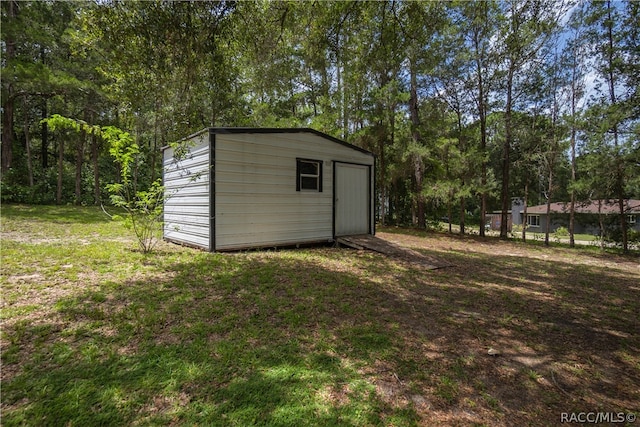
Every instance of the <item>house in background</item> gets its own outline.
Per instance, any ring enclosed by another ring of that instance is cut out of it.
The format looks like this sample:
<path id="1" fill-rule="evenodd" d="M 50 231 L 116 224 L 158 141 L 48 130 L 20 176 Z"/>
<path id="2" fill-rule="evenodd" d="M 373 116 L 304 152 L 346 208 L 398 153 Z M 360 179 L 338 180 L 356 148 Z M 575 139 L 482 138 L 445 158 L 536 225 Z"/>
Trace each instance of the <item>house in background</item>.
<path id="1" fill-rule="evenodd" d="M 507 230 L 511 232 L 513 224 L 514 225 L 522 224 L 521 215 L 515 214 L 517 215 L 512 214 L 515 212 L 518 213 L 524 206 L 523 200 L 519 198 L 512 198 L 511 210 L 507 211 Z M 491 230 L 500 231 L 502 218 L 501 211 L 492 211 L 485 214 L 487 225 Z"/>
<path id="2" fill-rule="evenodd" d="M 501 227 L 502 217 L 501 211 L 493 211 L 485 215 L 487 223 L 488 228 L 495 231 L 500 231 Z M 513 223 L 513 216 L 511 210 L 507 212 L 507 231 L 511 231 Z"/>
<path id="3" fill-rule="evenodd" d="M 619 209 L 618 202 L 613 200 L 596 200 L 588 202 L 575 202 L 575 215 L 574 234 L 589 234 L 596 235 L 600 234 L 599 216 L 603 215 L 605 226 L 617 226 L 618 222 Z M 547 229 L 547 204 L 527 207 L 527 231 L 545 233 Z M 549 232 L 554 232 L 560 227 L 569 228 L 570 202 L 555 202 L 550 205 L 551 220 Z M 629 199 L 625 201 L 628 228 L 633 230 L 640 231 L 640 200 Z M 518 199 L 514 199 L 513 224 L 524 224 L 524 207 L 517 204 Z"/>
<path id="4" fill-rule="evenodd" d="M 164 186 L 167 198 L 164 207 L 164 238 L 169 241 L 213 251 L 235 250 L 249 248 L 282 246 L 331 241 L 340 236 L 375 233 L 374 208 L 375 157 L 371 152 L 311 129 L 217 128 L 209 128 L 188 137 L 179 143 L 163 149 Z"/>

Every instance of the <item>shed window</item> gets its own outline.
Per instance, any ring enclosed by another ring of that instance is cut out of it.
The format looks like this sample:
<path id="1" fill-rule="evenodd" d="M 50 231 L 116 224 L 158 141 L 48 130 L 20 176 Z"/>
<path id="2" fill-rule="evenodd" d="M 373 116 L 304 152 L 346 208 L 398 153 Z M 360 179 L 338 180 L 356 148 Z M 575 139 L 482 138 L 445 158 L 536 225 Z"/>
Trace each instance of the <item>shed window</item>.
<path id="1" fill-rule="evenodd" d="M 532 227 L 540 227 L 540 215 L 527 215 L 527 224 Z"/>
<path id="2" fill-rule="evenodd" d="M 297 177 L 296 184 L 296 191 L 311 191 L 322 192 L 322 161 L 303 159 L 297 159 L 296 176 Z"/>
<path id="3" fill-rule="evenodd" d="M 627 223 L 630 224 L 636 224 L 636 215 L 628 215 L 627 218 Z"/>

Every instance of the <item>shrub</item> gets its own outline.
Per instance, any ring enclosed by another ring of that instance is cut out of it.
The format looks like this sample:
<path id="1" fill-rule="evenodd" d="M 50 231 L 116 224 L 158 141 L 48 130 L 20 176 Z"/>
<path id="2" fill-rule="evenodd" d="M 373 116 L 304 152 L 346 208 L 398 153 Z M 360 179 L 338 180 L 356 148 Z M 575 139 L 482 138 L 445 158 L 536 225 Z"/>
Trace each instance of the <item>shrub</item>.
<path id="1" fill-rule="evenodd" d="M 133 173 L 132 167 L 140 151 L 130 134 L 114 127 L 110 126 L 102 128 L 102 135 L 110 144 L 110 153 L 120 166 L 121 182 L 107 185 L 113 205 L 124 209 L 126 213 L 124 218 L 126 227 L 131 228 L 136 236 L 140 247 L 145 254 L 152 251 L 159 239 L 159 235 L 163 224 L 164 189 L 160 178 L 152 183 L 148 190 L 138 190 Z"/>
<path id="2" fill-rule="evenodd" d="M 554 233 L 556 237 L 567 237 L 569 236 L 569 232 L 567 228 L 565 227 L 558 227 L 555 231 Z"/>
<path id="3" fill-rule="evenodd" d="M 139 246 L 144 253 L 151 252 L 158 240 L 163 221 L 163 208 L 165 197 L 161 179 L 156 180 L 145 190 L 139 189 L 136 175 L 133 167 L 138 161 L 140 149 L 129 133 L 113 126 L 106 126 L 90 125 L 83 121 L 54 114 L 55 115 L 41 121 L 47 123 L 52 131 L 67 130 L 97 135 L 108 143 L 110 153 L 119 167 L 120 175 L 120 182 L 106 185 L 112 204 L 125 210 L 124 220 L 125 226 L 132 229 L 138 240 Z M 119 215 L 113 219 L 122 219 Z"/>

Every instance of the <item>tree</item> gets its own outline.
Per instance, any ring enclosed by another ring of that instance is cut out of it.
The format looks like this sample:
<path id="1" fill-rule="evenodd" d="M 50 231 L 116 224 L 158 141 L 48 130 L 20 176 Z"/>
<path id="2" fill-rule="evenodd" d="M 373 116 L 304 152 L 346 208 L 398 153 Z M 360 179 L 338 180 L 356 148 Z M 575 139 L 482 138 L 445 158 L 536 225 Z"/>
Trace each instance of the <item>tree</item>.
<path id="1" fill-rule="evenodd" d="M 593 147 L 592 152 L 611 157 L 610 168 L 599 172 L 604 177 L 609 177 L 610 181 L 611 196 L 617 199 L 623 251 L 628 251 L 627 216 L 625 201 L 628 191 L 626 184 L 632 176 L 638 174 L 630 166 L 629 158 L 633 153 L 638 141 L 633 139 L 631 128 L 638 121 L 637 108 L 638 103 L 636 95 L 638 91 L 636 73 L 638 69 L 637 35 L 623 26 L 624 21 L 621 17 L 621 11 L 609 1 L 601 2 L 594 2 L 590 3 L 587 14 L 588 32 L 589 40 L 595 52 L 594 61 L 594 68 L 604 88 L 600 85 L 596 86 L 596 94 L 592 99 L 586 116 L 597 120 L 589 120 L 589 140 Z M 637 22 L 639 16 L 637 7 L 626 4 L 627 20 L 630 16 L 632 21 Z M 598 144 L 609 146 L 599 148 Z"/>
<path id="2" fill-rule="evenodd" d="M 107 189 L 111 194 L 111 200 L 114 206 L 121 208 L 125 211 L 125 226 L 132 228 L 141 249 L 145 254 L 151 252 L 157 243 L 162 225 L 163 204 L 165 199 L 164 188 L 160 179 L 153 182 L 148 189 L 141 190 L 137 183 L 135 166 L 138 162 L 141 151 L 131 135 L 114 126 L 105 126 L 91 125 L 83 121 L 55 114 L 49 118 L 45 119 L 50 129 L 54 132 L 68 133 L 77 136 L 95 135 L 105 140 L 109 146 L 109 151 L 120 170 L 120 182 L 108 184 Z M 121 217 L 115 216 L 116 220 Z"/>
<path id="3" fill-rule="evenodd" d="M 112 126 L 107 126 L 100 129 L 101 136 L 108 142 L 110 147 L 109 151 L 120 168 L 120 182 L 107 185 L 107 189 L 111 194 L 111 200 L 114 206 L 121 208 L 126 212 L 125 225 L 132 228 L 134 233 L 138 240 L 139 246 L 143 253 L 148 253 L 152 251 L 159 240 L 163 222 L 162 217 L 165 197 L 165 193 L 161 179 L 157 179 L 145 190 L 140 190 L 136 183 L 134 166 L 140 153 L 139 147 L 134 141 L 130 134 Z"/>
<path id="4" fill-rule="evenodd" d="M 571 176 L 569 234 L 571 247 L 575 246 L 574 232 L 575 228 L 575 210 L 577 198 L 576 188 L 577 180 L 577 164 L 576 160 L 577 150 L 577 136 L 579 129 L 579 116 L 578 105 L 584 95 L 585 53 L 585 46 L 583 34 L 584 7 L 581 3 L 571 14 L 568 24 L 568 39 L 561 58 L 561 66 L 568 71 L 569 75 L 569 103 L 564 112 L 564 121 L 569 125 L 570 140 Z"/>
<path id="5" fill-rule="evenodd" d="M 518 102 L 524 102 L 521 98 L 523 81 L 529 77 L 528 70 L 535 70 L 538 55 L 557 25 L 559 19 L 564 12 L 564 6 L 553 3 L 548 3 L 535 0 L 521 1 L 511 0 L 506 3 L 504 19 L 501 31 L 502 45 L 501 49 L 504 63 L 503 71 L 505 76 L 503 90 L 505 130 L 502 153 L 501 166 L 502 178 L 501 201 L 501 223 L 500 238 L 508 238 L 508 213 L 511 203 L 509 189 L 511 147 L 513 138 L 513 127 L 512 120 L 514 108 Z"/>
<path id="6" fill-rule="evenodd" d="M 114 126 L 129 134 L 138 151 L 131 166 L 132 186 L 149 189 L 161 174 L 160 147 L 206 126 L 309 126 L 372 151 L 377 155 L 376 182 L 379 221 L 426 226 L 426 219 L 459 210 L 461 232 L 466 232 L 465 213 L 476 207 L 484 234 L 485 212 L 510 205 L 510 194 L 524 192 L 532 203 L 564 197 L 564 126 L 569 127 L 573 167 L 572 201 L 576 202 L 586 165 L 607 167 L 595 184 L 610 192 L 601 197 L 620 199 L 638 196 L 639 40 L 638 3 L 578 3 L 562 37 L 558 21 L 570 4 L 543 0 L 464 2 L 337 1 L 323 2 L 125 2 L 112 0 L 96 2 L 2 2 L 2 201 L 101 203 L 104 184 L 123 180 L 102 133 L 59 129 L 51 132 L 46 118 L 54 114 L 80 119 L 88 126 Z M 561 64 L 566 73 L 544 71 L 553 63 L 552 44 L 566 44 Z M 587 107 L 582 102 L 586 76 L 597 80 Z M 496 197 L 497 176 L 503 176 L 499 201 Z M 595 157 L 613 155 L 614 163 Z"/>
<path id="7" fill-rule="evenodd" d="M 497 47 L 493 40 L 497 34 L 499 21 L 499 9 L 496 1 L 485 1 L 481 2 L 461 2 L 459 8 L 460 19 L 457 27 L 463 34 L 465 48 L 456 51 L 467 57 L 469 64 L 469 74 L 463 74 L 466 78 L 466 86 L 472 95 L 475 109 L 472 113 L 478 120 L 479 144 L 477 152 L 480 164 L 480 184 L 478 190 L 480 198 L 480 235 L 485 236 L 486 213 L 488 209 L 487 199 L 492 190 L 488 169 L 488 135 L 487 118 L 491 111 L 490 96 L 494 88 L 498 64 Z"/>
<path id="8" fill-rule="evenodd" d="M 235 6 L 231 3 L 187 2 L 101 2 L 90 7 L 82 17 L 81 27 L 85 31 L 77 37 L 77 45 L 87 52 L 96 51 L 107 65 L 100 67 L 104 78 L 110 82 L 105 86 L 112 101 L 119 108 L 118 120 L 122 127 L 132 130 L 142 154 L 149 157 L 148 182 L 153 181 L 159 174 L 159 149 L 169 141 L 179 138 L 205 126 L 217 124 L 223 114 L 225 94 L 233 94 L 229 87 L 233 68 L 225 67 L 227 59 L 222 56 L 225 51 L 219 38 L 226 31 L 230 13 Z"/>
<path id="9" fill-rule="evenodd" d="M 2 126 L 2 131 L 1 166 L 0 173 L 4 176 L 8 171 L 12 165 L 13 153 L 13 146 L 14 106 L 16 99 L 15 79 L 11 77 L 12 72 L 7 76 L 9 70 L 16 66 L 13 62 L 16 56 L 16 33 L 18 25 L 16 21 L 19 6 L 17 1 L 10 0 L 2 3 L 2 10 L 3 20 L 2 31 L 2 38 L 4 42 L 4 62 L 6 65 L 2 73 L 2 111 L 3 115 Z"/>
<path id="10" fill-rule="evenodd" d="M 426 204 L 425 193 L 429 192 L 426 186 L 426 178 L 428 174 L 425 164 L 425 158 L 436 144 L 436 137 L 428 138 L 424 133 L 424 124 L 421 119 L 421 108 L 435 92 L 434 83 L 427 76 L 433 72 L 440 59 L 441 46 L 439 42 L 445 22 L 445 9 L 442 4 L 434 3 L 410 3 L 401 12 L 402 31 L 407 55 L 405 62 L 408 67 L 407 73 L 409 77 L 409 102 L 408 106 L 411 134 L 411 143 L 407 145 L 413 169 L 416 225 L 420 228 L 425 228 L 426 210 Z M 420 97 L 421 91 L 425 100 L 421 102 Z M 422 25 L 429 21 L 429 26 Z M 420 87 L 421 81 L 425 87 Z"/>

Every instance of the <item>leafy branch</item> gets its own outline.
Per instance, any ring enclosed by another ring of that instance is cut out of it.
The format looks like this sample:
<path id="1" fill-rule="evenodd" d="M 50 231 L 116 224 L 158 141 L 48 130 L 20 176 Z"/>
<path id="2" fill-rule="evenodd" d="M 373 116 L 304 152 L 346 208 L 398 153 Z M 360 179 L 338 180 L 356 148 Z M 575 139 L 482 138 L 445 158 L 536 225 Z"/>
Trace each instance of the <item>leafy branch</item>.
<path id="1" fill-rule="evenodd" d="M 158 242 L 163 223 L 163 209 L 165 198 L 165 191 L 160 178 L 154 181 L 147 190 L 138 190 L 132 167 L 135 163 L 141 150 L 130 134 L 114 126 L 106 126 L 90 125 L 83 121 L 56 114 L 41 121 L 46 122 L 52 131 L 68 130 L 97 135 L 109 144 L 109 152 L 120 169 L 120 182 L 108 184 L 106 188 L 110 195 L 110 199 L 113 205 L 123 209 L 126 213 L 123 217 L 119 215 L 112 216 L 113 220 L 123 219 L 125 227 L 132 229 L 144 254 L 152 251 Z"/>

